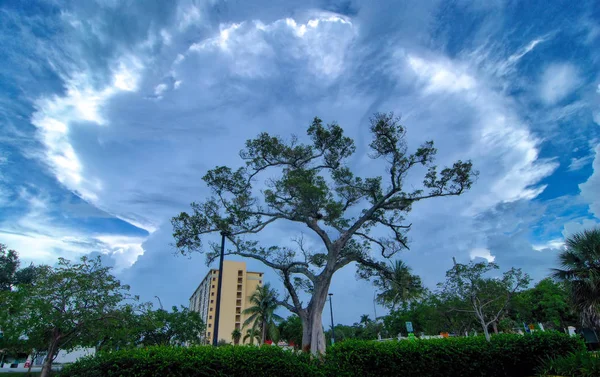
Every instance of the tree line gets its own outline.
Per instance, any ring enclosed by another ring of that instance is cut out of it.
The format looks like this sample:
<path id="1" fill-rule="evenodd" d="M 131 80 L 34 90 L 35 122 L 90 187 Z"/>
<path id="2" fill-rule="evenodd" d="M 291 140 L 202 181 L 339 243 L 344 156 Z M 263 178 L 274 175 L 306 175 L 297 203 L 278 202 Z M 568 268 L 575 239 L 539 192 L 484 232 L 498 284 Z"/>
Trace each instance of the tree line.
<path id="1" fill-rule="evenodd" d="M 0 350 L 3 356 L 7 354 L 45 355 L 41 376 L 48 376 L 54 361 L 60 350 L 68 351 L 78 347 L 92 347 L 99 351 L 108 351 L 134 347 L 156 345 L 183 345 L 200 344 L 203 340 L 205 326 L 199 314 L 184 307 L 173 307 L 170 311 L 153 308 L 152 303 L 139 303 L 139 298 L 129 294 L 129 286 L 124 285 L 111 274 L 110 268 L 102 265 L 100 258 L 82 258 L 77 263 L 61 258 L 55 266 L 40 265 L 21 268 L 18 253 L 0 243 L 0 329 L 2 333 L 0 340 Z"/>

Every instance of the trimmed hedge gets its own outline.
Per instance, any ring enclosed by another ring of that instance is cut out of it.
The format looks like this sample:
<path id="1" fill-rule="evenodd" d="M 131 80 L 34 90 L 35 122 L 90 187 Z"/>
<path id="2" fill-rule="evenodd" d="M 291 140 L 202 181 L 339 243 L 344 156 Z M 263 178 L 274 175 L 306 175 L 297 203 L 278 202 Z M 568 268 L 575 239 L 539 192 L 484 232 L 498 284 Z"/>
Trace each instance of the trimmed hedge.
<path id="1" fill-rule="evenodd" d="M 283 350 L 277 347 L 228 346 L 224 347 L 198 346 L 189 348 L 181 347 L 150 347 L 146 349 L 127 350 L 101 354 L 94 357 L 85 358 L 64 368 L 58 376 L 65 377 L 204 377 L 213 376 L 270 377 L 283 375 L 309 377 L 324 376 L 317 361 L 312 360 L 308 355 L 296 355 L 291 352 Z"/>
<path id="2" fill-rule="evenodd" d="M 351 341 L 344 342 L 332 348 L 327 357 L 333 365 L 328 366 L 336 370 L 336 376 L 393 376 L 462 377 L 466 376 L 497 377 L 523 377 L 535 375 L 536 370 L 545 360 L 585 349 L 584 343 L 578 338 L 570 337 L 564 334 L 551 332 L 522 335 L 501 334 L 493 336 L 490 343 L 482 337 L 458 338 L 374 343 Z"/>
<path id="3" fill-rule="evenodd" d="M 186 348 L 159 347 L 121 351 L 83 359 L 66 368 L 60 373 L 60 377 L 144 377 L 253 376 L 308 376 L 313 377 L 346 376 L 373 376 L 466 377 L 470 376 L 495 377 L 510 377 L 532 376 L 545 360 L 563 356 L 586 349 L 582 341 L 559 333 L 546 332 L 523 336 L 504 334 L 493 336 L 491 344 L 481 337 L 382 342 L 366 341 L 344 341 L 329 349 L 327 354 L 322 360 L 314 359 L 305 354 L 297 354 L 274 347 L 255 347 L 243 346 L 214 348 L 209 346 Z"/>

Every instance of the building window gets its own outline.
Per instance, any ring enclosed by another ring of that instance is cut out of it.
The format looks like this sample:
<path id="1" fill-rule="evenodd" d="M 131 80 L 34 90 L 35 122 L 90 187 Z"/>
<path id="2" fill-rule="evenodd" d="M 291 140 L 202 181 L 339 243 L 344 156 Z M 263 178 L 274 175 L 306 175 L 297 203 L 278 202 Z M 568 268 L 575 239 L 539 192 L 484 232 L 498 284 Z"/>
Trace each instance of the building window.
<path id="1" fill-rule="evenodd" d="M 243 276 L 243 271 L 242 270 L 238 270 L 238 276 Z"/>
<path id="2" fill-rule="evenodd" d="M 213 276 L 212 281 L 216 281 L 216 278 L 214 277 Z"/>
<path id="3" fill-rule="evenodd" d="M 211 300 L 210 303 L 214 303 L 214 300 Z"/>
<path id="4" fill-rule="evenodd" d="M 211 322 L 210 324 L 209 322 L 208 327 L 211 328 L 212 326 Z"/>
<path id="5" fill-rule="evenodd" d="M 213 309 L 214 308 L 210 307 L 210 311 L 213 311 Z"/>
<path id="6" fill-rule="evenodd" d="M 212 319 L 213 317 L 214 316 L 209 316 L 209 319 Z"/>
<path id="7" fill-rule="evenodd" d="M 262 280 L 259 280 L 259 284 L 262 284 Z"/>
<path id="8" fill-rule="evenodd" d="M 215 285 L 212 285 L 213 290 L 215 287 Z"/>
<path id="9" fill-rule="evenodd" d="M 216 294 L 213 292 L 212 291 L 211 296 L 214 296 Z"/>

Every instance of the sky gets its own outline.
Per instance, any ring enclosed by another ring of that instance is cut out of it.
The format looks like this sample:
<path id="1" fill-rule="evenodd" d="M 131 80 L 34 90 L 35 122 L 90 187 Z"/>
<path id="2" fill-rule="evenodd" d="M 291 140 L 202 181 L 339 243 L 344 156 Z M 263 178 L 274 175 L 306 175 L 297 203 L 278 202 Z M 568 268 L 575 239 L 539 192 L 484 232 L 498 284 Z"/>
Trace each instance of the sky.
<path id="1" fill-rule="evenodd" d="M 556 264 L 565 237 L 600 223 L 600 3 L 596 1 L 423 0 L 391 1 L 241 1 L 221 0 L 199 1 L 40 1 L 3 2 L 0 11 L 0 242 L 18 251 L 24 263 L 55 263 L 59 256 L 74 260 L 84 255 L 101 256 L 119 278 L 146 302 L 159 297 L 165 306 L 188 304 L 188 299 L 208 270 L 203 255 L 175 256 L 170 219 L 210 193 L 200 177 L 217 165 L 241 166 L 238 154 L 245 141 L 263 131 L 286 137 L 303 134 L 314 116 L 340 124 L 358 147 L 350 166 L 364 176 L 381 168 L 368 159 L 368 119 L 374 112 L 394 112 L 406 127 L 409 149 L 431 139 L 437 144 L 439 165 L 470 158 L 481 175 L 465 196 L 418 202 L 407 219 L 412 225 L 409 250 L 398 255 L 433 289 L 452 265 L 452 256 L 460 262 L 485 259 L 497 262 L 502 270 L 520 266 L 536 280 L 546 277 Z M 331 289 L 336 323 L 357 323 L 361 314 L 382 315 L 385 309 L 373 305 L 374 286 L 356 277 L 352 264 L 335 274 Z M 288 244 L 294 233 L 282 223 L 260 235 L 270 244 Z M 267 278 L 283 295 L 283 287 L 274 272 L 251 260 L 248 269 L 265 272 Z"/>

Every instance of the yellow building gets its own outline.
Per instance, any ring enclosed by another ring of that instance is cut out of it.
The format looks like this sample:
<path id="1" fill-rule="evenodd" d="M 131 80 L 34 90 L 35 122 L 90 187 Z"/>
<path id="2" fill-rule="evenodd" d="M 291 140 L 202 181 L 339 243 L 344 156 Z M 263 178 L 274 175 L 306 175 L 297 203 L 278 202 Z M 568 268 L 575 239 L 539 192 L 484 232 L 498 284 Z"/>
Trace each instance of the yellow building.
<path id="1" fill-rule="evenodd" d="M 242 313 L 250 305 L 249 299 L 258 286 L 262 285 L 263 273 L 246 271 L 246 262 L 224 261 L 221 297 L 221 302 L 218 338 L 233 343 L 231 334 L 236 327 L 241 331 L 244 323 L 248 316 Z M 206 326 L 206 343 L 212 343 L 214 327 L 214 320 L 216 309 L 216 302 L 219 269 L 211 269 L 190 298 L 190 309 L 200 313 Z"/>

